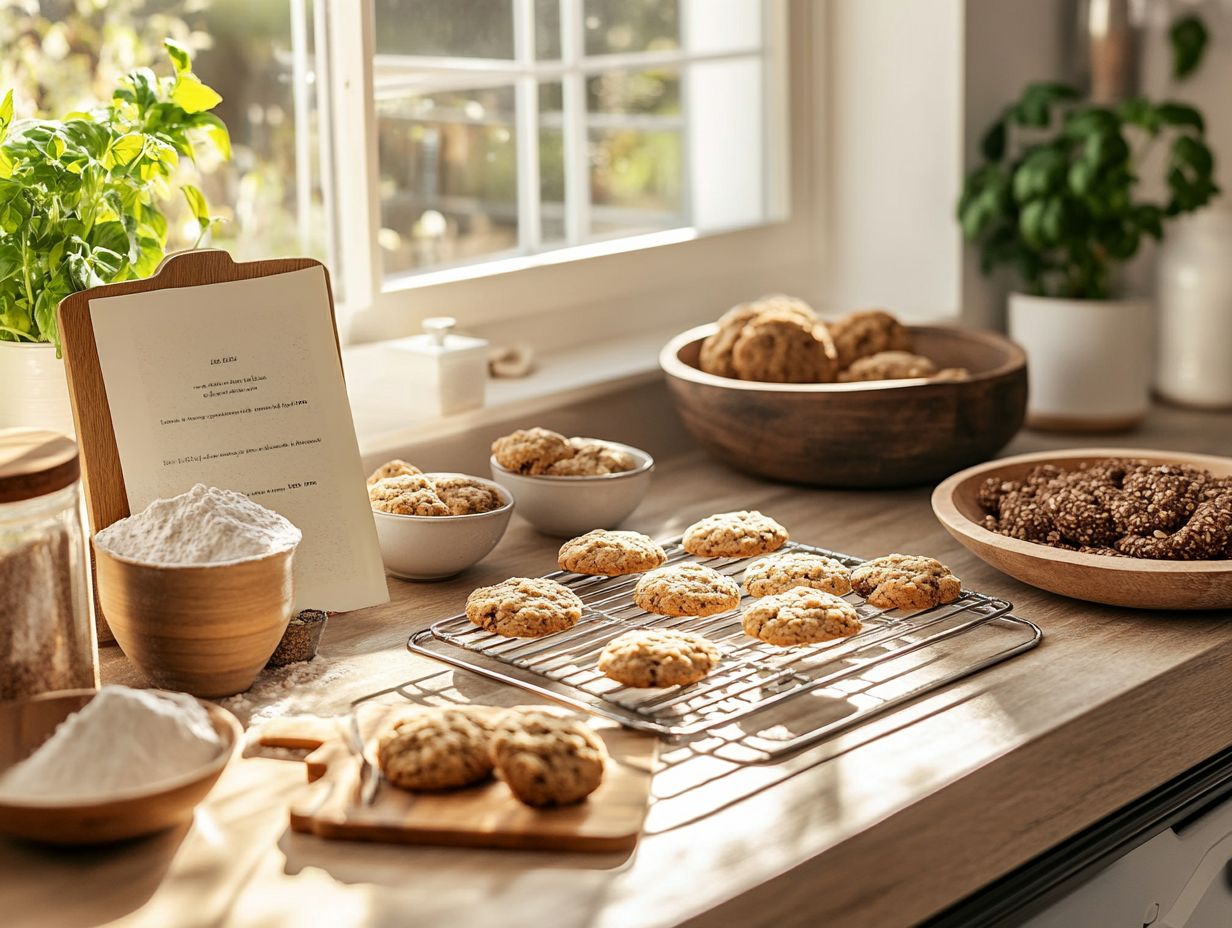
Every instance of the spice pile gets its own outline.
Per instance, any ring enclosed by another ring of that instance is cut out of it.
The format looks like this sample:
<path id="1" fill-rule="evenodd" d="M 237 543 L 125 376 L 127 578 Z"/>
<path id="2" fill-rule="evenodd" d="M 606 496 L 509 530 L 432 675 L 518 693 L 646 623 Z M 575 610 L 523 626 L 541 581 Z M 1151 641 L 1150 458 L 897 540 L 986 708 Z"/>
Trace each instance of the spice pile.
<path id="1" fill-rule="evenodd" d="M 989 478 L 980 488 L 979 501 L 985 512 L 984 528 L 1016 539 L 1088 553 L 1161 560 L 1218 560 L 1232 557 L 1232 477 L 1216 477 L 1208 471 L 1181 465 L 1155 465 L 1136 460 L 1102 459 L 1068 472 L 1049 464 L 1034 468 L 1021 480 L 1011 481 Z"/>

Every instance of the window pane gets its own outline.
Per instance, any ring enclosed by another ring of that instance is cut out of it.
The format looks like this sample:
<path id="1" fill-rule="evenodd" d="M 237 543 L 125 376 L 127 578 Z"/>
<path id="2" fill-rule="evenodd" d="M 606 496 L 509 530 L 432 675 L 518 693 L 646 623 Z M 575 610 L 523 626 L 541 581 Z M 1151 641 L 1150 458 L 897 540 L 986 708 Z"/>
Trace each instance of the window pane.
<path id="1" fill-rule="evenodd" d="M 377 103 L 381 217 L 382 226 L 378 236 L 386 274 L 464 261 L 517 247 L 518 239 L 515 124 L 515 96 L 511 86 L 410 95 Z"/>
<path id="2" fill-rule="evenodd" d="M 631 234 L 687 224 L 682 213 L 682 155 L 681 134 L 677 131 L 626 130 L 591 130 L 590 138 L 592 218 L 591 231 L 598 236 L 618 232 Z"/>
<path id="3" fill-rule="evenodd" d="M 608 114 L 618 117 L 634 115 L 678 116 L 680 112 L 680 77 L 677 69 L 658 69 L 638 72 L 613 71 L 594 76 L 587 81 L 588 108 L 591 113 Z"/>
<path id="4" fill-rule="evenodd" d="M 514 57 L 513 22 L 511 0 L 375 0 L 376 52 L 383 54 L 509 59 Z"/>
<path id="5" fill-rule="evenodd" d="M 585 54 L 590 55 L 676 49 L 680 46 L 679 3 L 675 0 L 584 0 Z"/>
<path id="6" fill-rule="evenodd" d="M 561 56 L 560 5 L 560 0 L 535 0 L 535 55 L 540 60 L 558 60 Z"/>
<path id="7" fill-rule="evenodd" d="M 565 183 L 562 87 L 560 82 L 540 83 L 538 104 L 539 108 L 540 126 L 538 134 L 541 218 L 540 238 L 545 248 L 565 244 Z"/>
<path id="8" fill-rule="evenodd" d="M 300 59 L 307 69 L 296 72 L 290 0 L 250 3 L 245 0 L 130 0 L 124 3 L 67 3 L 62 0 L 30 0 L 0 8 L 0 87 L 13 87 L 19 113 L 56 118 L 108 99 L 118 77 L 135 67 L 153 67 L 160 76 L 171 73 L 162 40 L 170 36 L 193 50 L 195 73 L 224 97 L 214 112 L 229 126 L 233 158 L 222 163 L 209 153 L 198 166 L 181 158 L 178 181 L 199 186 L 207 196 L 211 213 L 228 220 L 214 228 L 210 242 L 245 259 L 300 253 L 326 258 L 326 224 L 320 186 L 317 81 L 312 69 L 312 3 L 299 3 L 307 46 Z M 198 229 L 177 192 L 162 204 L 169 220 L 168 251 L 192 246 Z"/>

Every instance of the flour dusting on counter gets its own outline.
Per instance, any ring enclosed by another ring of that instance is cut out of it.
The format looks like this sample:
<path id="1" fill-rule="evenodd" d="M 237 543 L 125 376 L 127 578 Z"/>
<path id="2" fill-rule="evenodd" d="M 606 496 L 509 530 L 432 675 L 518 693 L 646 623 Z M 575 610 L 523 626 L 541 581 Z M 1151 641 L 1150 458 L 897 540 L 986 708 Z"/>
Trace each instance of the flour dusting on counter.
<path id="1" fill-rule="evenodd" d="M 95 544 L 112 556 L 155 566 L 196 566 L 229 563 L 264 557 L 294 548 L 302 538 L 301 531 L 283 516 L 254 502 L 242 493 L 197 484 L 186 492 L 172 498 L 155 500 L 143 511 L 119 521 L 95 534 Z"/>
<path id="2" fill-rule="evenodd" d="M 105 686 L 81 710 L 69 716 L 32 755 L 8 770 L 0 779 L 0 796 L 23 799 L 80 799 L 156 784 L 194 771 L 216 758 L 224 746 L 205 709 L 193 697 L 178 693 L 157 693 L 120 686 Z"/>
<path id="3" fill-rule="evenodd" d="M 232 712 L 246 724 L 251 725 L 273 718 L 304 714 L 329 715 L 349 709 L 349 700 L 342 697 L 330 699 L 330 685 L 352 672 L 351 666 L 331 661 L 319 654 L 312 660 L 264 670 L 251 688 L 243 693 L 218 701 L 220 705 Z"/>

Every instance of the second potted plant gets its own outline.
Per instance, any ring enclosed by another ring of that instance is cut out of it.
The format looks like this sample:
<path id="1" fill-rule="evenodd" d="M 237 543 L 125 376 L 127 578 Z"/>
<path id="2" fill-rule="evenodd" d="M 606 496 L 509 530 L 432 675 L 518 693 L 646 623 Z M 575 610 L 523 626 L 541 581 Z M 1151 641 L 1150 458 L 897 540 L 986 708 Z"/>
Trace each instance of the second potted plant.
<path id="1" fill-rule="evenodd" d="M 48 428 L 72 434 L 73 427 L 59 345 L 55 311 L 63 296 L 92 286 L 150 275 L 165 255 L 168 225 L 159 203 L 171 192 L 180 157 L 194 157 L 195 146 L 210 145 L 225 157 L 230 155 L 229 137 L 222 121 L 210 112 L 222 99 L 193 74 L 188 52 L 175 42 L 166 42 L 174 73 L 161 79 L 147 69 L 136 69 L 121 80 L 109 103 L 90 112 L 74 112 L 59 120 L 15 120 L 11 91 L 0 103 L 0 427 L 22 426 Z M 179 184 L 203 238 L 212 222 L 204 196 L 195 187 Z"/>
<path id="2" fill-rule="evenodd" d="M 1028 351 L 1030 370 L 1029 425 L 1053 429 L 1114 430 L 1132 427 L 1145 415 L 1149 401 L 1153 315 L 1147 301 L 1123 298 L 1117 269 L 1137 253 L 1144 236 L 1161 239 L 1166 221 L 1204 206 L 1219 192 L 1214 180 L 1214 158 L 1204 139 L 1204 120 L 1196 109 L 1182 104 L 1134 98 L 1110 107 L 1081 102 L 1077 89 L 1051 82 L 1032 84 L 985 133 L 981 145 L 983 161 L 967 178 L 957 211 L 964 236 L 979 245 L 984 273 L 1009 265 L 1022 285 L 1009 299 L 1009 334 Z M 1159 164 L 1167 194 L 1155 201 L 1141 191 L 1142 166 Z"/>

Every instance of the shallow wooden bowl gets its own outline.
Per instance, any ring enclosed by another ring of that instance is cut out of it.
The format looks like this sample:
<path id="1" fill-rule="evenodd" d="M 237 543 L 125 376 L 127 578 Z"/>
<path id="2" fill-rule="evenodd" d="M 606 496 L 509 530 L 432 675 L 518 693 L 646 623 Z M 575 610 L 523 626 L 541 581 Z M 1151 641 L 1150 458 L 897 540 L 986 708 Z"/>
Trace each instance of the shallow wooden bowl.
<path id="1" fill-rule="evenodd" d="M 208 698 L 231 695 L 248 689 L 276 648 L 288 624 L 292 609 L 292 550 L 261 558 L 219 565 L 184 567 L 156 567 L 120 559 L 95 546 L 97 591 L 103 614 L 123 652 L 158 686 Z"/>
<path id="2" fill-rule="evenodd" d="M 1053 464 L 1068 470 L 1099 458 L 1126 457 L 1157 463 L 1189 464 L 1222 476 L 1232 475 L 1232 458 L 1149 450 L 1114 448 L 1087 448 L 1027 454 L 994 461 L 959 472 L 937 486 L 931 500 L 935 515 L 953 537 L 991 566 L 1021 581 L 1044 590 L 1087 601 L 1135 608 L 1186 610 L 1232 608 L 1232 560 L 1208 561 L 1161 561 L 1081 553 L 1018 540 L 989 531 L 978 524 L 984 514 L 977 498 L 979 487 L 989 476 L 1007 480 L 1019 479 L 1038 464 Z"/>
<path id="3" fill-rule="evenodd" d="M 931 326 L 910 326 L 918 352 L 935 360 L 939 367 L 966 367 L 972 376 L 962 381 L 893 380 L 868 383 L 778 384 L 742 381 L 704 373 L 698 365 L 701 342 L 718 328 L 712 323 L 682 333 L 666 345 L 659 356 L 677 410 L 688 432 L 713 456 L 738 469 L 775 480 L 814 485 L 850 487 L 888 487 L 927 484 L 998 452 L 1023 425 L 1027 395 L 1026 355 L 1018 346 L 998 334 L 955 328 Z"/>
<path id="4" fill-rule="evenodd" d="M 218 757 L 199 769 L 175 779 L 148 786 L 136 786 L 103 798 L 68 802 L 0 800 L 0 834 L 46 843 L 61 844 L 100 844 L 151 834 L 191 820 L 194 808 L 205 798 L 229 761 L 241 739 L 242 727 L 232 714 L 215 705 L 202 702 L 225 745 Z M 0 703 L 0 774 L 34 752 L 67 716 L 85 706 L 94 696 L 93 690 L 71 690 L 40 695 L 31 699 Z"/>

